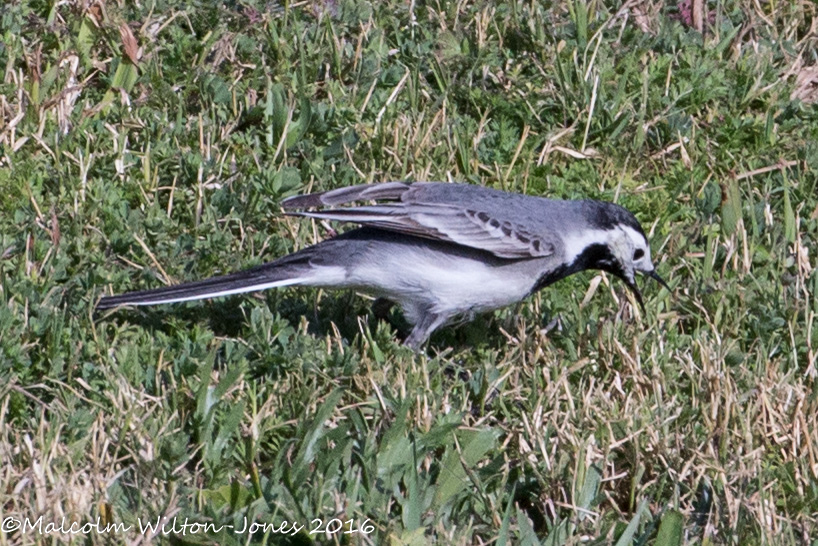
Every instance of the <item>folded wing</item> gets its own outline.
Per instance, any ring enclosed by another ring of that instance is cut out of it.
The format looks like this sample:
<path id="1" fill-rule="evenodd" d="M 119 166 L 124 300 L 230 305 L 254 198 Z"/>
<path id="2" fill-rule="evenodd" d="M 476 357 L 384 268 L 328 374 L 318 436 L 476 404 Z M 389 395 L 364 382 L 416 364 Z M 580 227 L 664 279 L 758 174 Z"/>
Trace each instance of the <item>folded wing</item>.
<path id="1" fill-rule="evenodd" d="M 287 210 L 336 206 L 359 201 L 387 201 L 380 204 L 295 212 L 291 214 L 334 221 L 348 222 L 430 239 L 446 241 L 489 252 L 501 258 L 516 259 L 547 257 L 555 252 L 553 235 L 540 233 L 534 234 L 518 223 L 507 219 L 509 211 L 504 209 L 505 214 L 497 214 L 497 206 L 513 209 L 513 203 L 504 203 L 500 192 L 485 193 L 483 188 L 458 185 L 458 192 L 451 192 L 452 188 L 441 188 L 448 191 L 431 191 L 433 186 L 455 186 L 446 184 L 388 182 L 390 183 L 362 185 L 290 198 L 281 204 Z"/>

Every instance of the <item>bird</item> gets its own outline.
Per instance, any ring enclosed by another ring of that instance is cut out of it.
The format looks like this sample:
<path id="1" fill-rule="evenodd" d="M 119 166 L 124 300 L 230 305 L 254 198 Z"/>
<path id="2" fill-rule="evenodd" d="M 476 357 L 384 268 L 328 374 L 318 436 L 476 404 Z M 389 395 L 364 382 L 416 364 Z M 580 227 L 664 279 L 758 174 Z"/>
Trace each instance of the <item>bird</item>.
<path id="1" fill-rule="evenodd" d="M 648 238 L 634 214 L 618 204 L 595 200 L 560 200 L 509 192 L 471 184 L 432 182 L 381 182 L 289 197 L 280 203 L 286 214 L 360 226 L 265 264 L 234 273 L 171 286 L 102 297 L 95 308 L 103 310 L 121 306 L 143 306 L 211 298 L 286 286 L 304 286 L 355 290 L 400 306 L 412 330 L 403 342 L 417 352 L 435 330 L 457 320 L 461 321 L 520 302 L 530 295 L 570 275 L 589 269 L 602 270 L 623 280 L 644 312 L 644 303 L 635 278 L 636 271 L 651 277 L 671 291 L 652 263 Z"/>

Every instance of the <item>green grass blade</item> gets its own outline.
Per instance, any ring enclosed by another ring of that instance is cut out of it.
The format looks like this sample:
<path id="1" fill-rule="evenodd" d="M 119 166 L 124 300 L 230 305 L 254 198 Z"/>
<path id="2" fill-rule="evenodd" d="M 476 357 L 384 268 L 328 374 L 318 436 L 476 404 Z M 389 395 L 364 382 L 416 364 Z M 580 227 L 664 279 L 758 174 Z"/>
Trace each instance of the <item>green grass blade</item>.
<path id="1" fill-rule="evenodd" d="M 663 515 L 656 538 L 655 546 L 681 546 L 683 539 L 683 535 L 684 517 L 678 510 L 669 510 Z"/>

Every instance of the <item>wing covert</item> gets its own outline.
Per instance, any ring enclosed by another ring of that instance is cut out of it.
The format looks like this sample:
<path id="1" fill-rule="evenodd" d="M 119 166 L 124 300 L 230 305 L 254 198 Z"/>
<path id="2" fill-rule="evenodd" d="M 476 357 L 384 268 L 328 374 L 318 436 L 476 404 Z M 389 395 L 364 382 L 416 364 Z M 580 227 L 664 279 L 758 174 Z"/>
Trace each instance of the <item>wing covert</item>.
<path id="1" fill-rule="evenodd" d="M 355 223 L 428 239 L 445 241 L 489 252 L 499 257 L 513 259 L 540 258 L 556 253 L 556 235 L 552 233 L 533 233 L 520 224 L 507 219 L 501 219 L 491 209 L 504 204 L 495 198 L 483 202 L 478 193 L 470 199 L 443 199 L 424 190 L 432 184 L 408 184 L 393 182 L 357 186 L 316 194 L 295 197 L 285 200 L 281 205 L 286 209 L 334 206 L 362 200 L 393 201 L 381 204 L 334 208 L 312 211 L 293 212 L 289 214 L 336 221 Z"/>

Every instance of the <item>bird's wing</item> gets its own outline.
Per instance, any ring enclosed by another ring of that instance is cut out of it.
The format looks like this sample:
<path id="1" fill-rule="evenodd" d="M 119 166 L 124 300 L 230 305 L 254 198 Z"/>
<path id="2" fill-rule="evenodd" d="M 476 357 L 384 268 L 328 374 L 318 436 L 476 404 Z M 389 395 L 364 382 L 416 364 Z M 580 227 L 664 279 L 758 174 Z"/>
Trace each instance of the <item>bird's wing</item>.
<path id="1" fill-rule="evenodd" d="M 497 211 L 497 199 L 484 200 L 480 198 L 482 188 L 471 191 L 465 187 L 460 188 L 461 195 L 445 191 L 428 191 L 430 185 L 391 182 L 387 183 L 355 186 L 332 191 L 289 198 L 281 204 L 287 210 L 324 207 L 365 200 L 390 202 L 375 205 L 296 212 L 292 214 L 335 221 L 350 222 L 430 239 L 446 241 L 489 252 L 501 258 L 517 259 L 547 257 L 555 253 L 555 235 L 547 233 L 532 233 L 508 217 L 514 213 L 513 203 L 510 210 Z"/>

